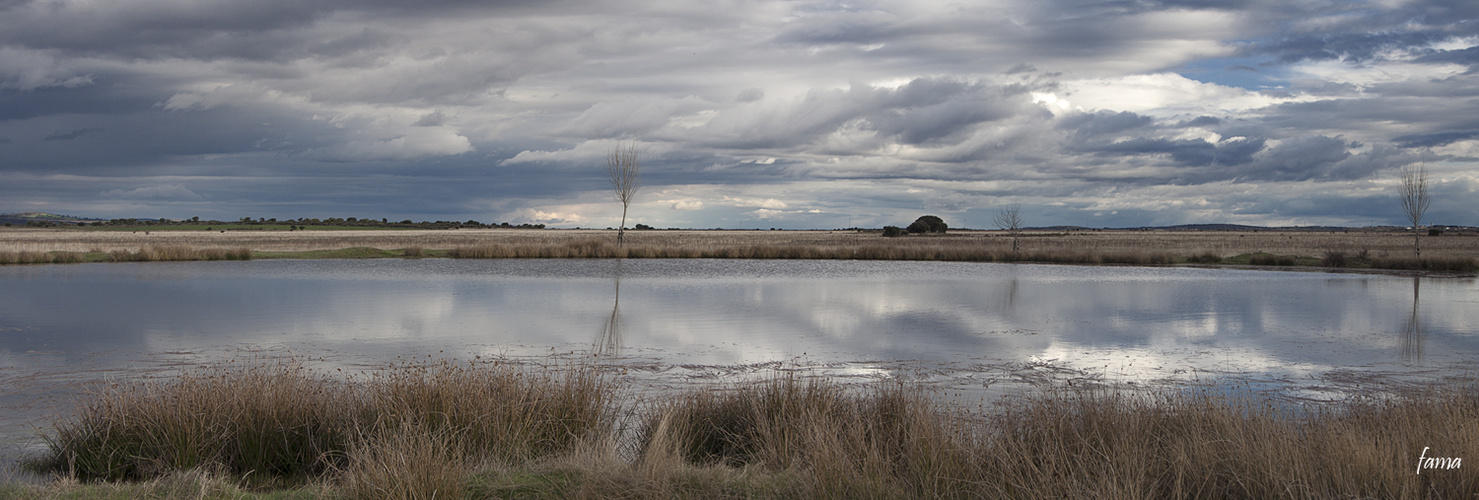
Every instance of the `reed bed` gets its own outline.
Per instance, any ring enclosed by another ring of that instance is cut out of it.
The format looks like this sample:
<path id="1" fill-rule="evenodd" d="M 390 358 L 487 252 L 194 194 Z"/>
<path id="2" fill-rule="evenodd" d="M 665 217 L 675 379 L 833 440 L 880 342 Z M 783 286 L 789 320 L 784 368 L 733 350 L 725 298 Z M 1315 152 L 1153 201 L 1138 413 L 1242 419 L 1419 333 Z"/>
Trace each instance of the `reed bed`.
<path id="1" fill-rule="evenodd" d="M 565 371 L 515 368 L 499 364 L 425 360 L 401 364 L 367 377 L 317 375 L 294 361 L 208 367 L 172 379 L 112 386 L 46 437 L 53 455 L 35 464 L 71 477 L 144 480 L 139 488 L 184 483 L 242 496 L 239 484 L 306 485 L 317 496 L 344 498 L 1469 498 L 1479 495 L 1479 477 L 1452 460 L 1479 456 L 1479 386 L 1468 380 L 1387 398 L 1358 397 L 1327 405 L 1291 403 L 1224 386 L 1169 389 L 1054 388 L 1002 400 L 998 406 L 968 409 L 936 401 L 928 391 L 891 381 L 863 387 L 793 375 L 621 402 L 618 388 L 579 368 Z M 41 498 L 48 490 L 5 486 L 6 495 Z M 633 418 L 635 433 L 623 433 Z"/>
<path id="2" fill-rule="evenodd" d="M 0 264 L 46 264 L 79 263 L 87 260 L 85 254 L 78 252 L 52 251 L 6 251 L 0 253 Z"/>
<path id="3" fill-rule="evenodd" d="M 182 245 L 171 245 L 165 246 L 151 245 L 132 252 L 125 250 L 115 250 L 108 253 L 108 259 L 115 262 L 166 261 L 197 261 L 204 260 L 208 261 L 225 260 L 249 260 L 253 257 L 251 249 L 245 248 L 226 249 L 216 248 L 198 248 Z"/>
<path id="4" fill-rule="evenodd" d="M 387 483 L 373 478 L 377 474 L 391 482 L 437 476 L 437 469 L 460 461 L 514 463 L 568 451 L 583 440 L 603 433 L 608 393 L 588 371 L 527 370 L 496 363 L 460 363 L 442 361 L 399 364 L 364 378 L 332 377 L 306 369 L 299 361 L 230 363 L 197 369 L 171 379 L 113 384 L 92 398 L 73 419 L 57 423 L 45 437 L 52 455 L 32 465 L 82 479 L 135 480 L 161 477 L 174 472 L 201 469 L 235 475 L 304 480 L 339 470 L 350 471 L 350 488 Z M 439 459 L 412 466 L 394 462 L 408 456 L 428 456 Z"/>

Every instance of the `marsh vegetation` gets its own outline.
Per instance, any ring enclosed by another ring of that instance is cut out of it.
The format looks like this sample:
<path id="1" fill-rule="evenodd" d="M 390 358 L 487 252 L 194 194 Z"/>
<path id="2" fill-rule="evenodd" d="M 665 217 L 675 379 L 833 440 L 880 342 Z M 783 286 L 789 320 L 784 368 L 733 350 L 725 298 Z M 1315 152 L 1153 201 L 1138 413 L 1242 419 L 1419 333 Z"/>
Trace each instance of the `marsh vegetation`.
<path id="1" fill-rule="evenodd" d="M 976 408 L 941 401 L 938 395 L 892 380 L 854 386 L 795 374 L 648 396 L 611 382 L 597 363 L 517 366 L 495 360 L 421 359 L 358 375 L 315 372 L 294 361 L 227 363 L 202 367 L 175 377 L 106 386 L 45 432 L 50 451 L 31 465 L 64 479 L 50 486 L 7 485 L 0 492 L 16 498 L 100 498 L 143 493 L 168 498 L 215 496 L 278 498 L 1173 498 L 1452 498 L 1479 495 L 1479 477 L 1459 470 L 1417 470 L 1419 453 L 1455 457 L 1479 455 L 1479 396 L 1473 381 L 1456 381 L 1392 398 L 1356 398 L 1320 405 L 1271 399 L 1237 386 L 1200 386 L 1171 390 L 1095 386 L 1047 388 Z"/>

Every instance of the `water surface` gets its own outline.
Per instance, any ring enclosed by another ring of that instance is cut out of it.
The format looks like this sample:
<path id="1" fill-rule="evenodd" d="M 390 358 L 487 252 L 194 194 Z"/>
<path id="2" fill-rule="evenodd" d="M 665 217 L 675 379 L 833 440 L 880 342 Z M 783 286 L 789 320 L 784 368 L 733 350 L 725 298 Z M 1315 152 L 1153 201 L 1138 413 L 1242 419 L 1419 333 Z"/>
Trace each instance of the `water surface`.
<path id="1" fill-rule="evenodd" d="M 1473 279 L 1434 279 L 1368 275 L 1177 268 L 1050 266 L 1011 264 L 854 261 L 628 260 L 425 260 L 328 260 L 15 266 L 0 268 L 0 388 L 0 436 L 6 445 L 36 447 L 32 426 L 48 413 L 62 412 L 84 384 L 112 377 L 130 377 L 228 357 L 288 355 L 313 358 L 326 367 L 374 367 L 399 356 L 498 357 L 541 360 L 595 357 L 623 367 L 624 376 L 653 387 L 675 387 L 799 368 L 839 377 L 912 379 L 958 391 L 980 391 L 1070 379 L 1156 383 L 1210 382 L 1227 378 L 1279 388 L 1304 397 L 1331 397 L 1384 381 L 1424 380 L 1463 375 L 1479 353 L 1479 288 Z"/>

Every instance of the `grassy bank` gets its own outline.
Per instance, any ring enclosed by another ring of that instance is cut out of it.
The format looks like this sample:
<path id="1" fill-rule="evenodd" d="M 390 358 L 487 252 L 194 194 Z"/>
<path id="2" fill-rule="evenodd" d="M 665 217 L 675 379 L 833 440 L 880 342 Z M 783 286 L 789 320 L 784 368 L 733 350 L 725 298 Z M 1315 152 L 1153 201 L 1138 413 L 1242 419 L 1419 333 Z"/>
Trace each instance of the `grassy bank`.
<path id="1" fill-rule="evenodd" d="M 1381 498 L 1455 498 L 1479 495 L 1479 475 L 1418 457 L 1479 457 L 1479 393 L 1473 383 L 1453 384 L 1394 399 L 1356 399 L 1328 406 L 1291 406 L 1225 388 L 1123 392 L 1098 389 L 1058 389 L 1012 399 L 993 409 L 969 410 L 937 402 L 917 388 L 888 381 L 861 388 L 794 376 L 635 399 L 586 368 L 519 368 L 491 362 L 427 361 L 401 364 L 366 376 L 318 373 L 291 362 L 227 364 L 189 372 L 178 378 L 112 386 L 86 401 L 77 415 L 46 431 L 51 453 L 31 465 L 67 478 L 51 486 L 0 486 L 0 495 L 19 498 L 111 498 L 149 495 L 161 498 Z"/>
<path id="2" fill-rule="evenodd" d="M 1468 274 L 1479 272 L 1479 236 L 1465 233 L 1423 238 L 1423 258 L 1412 257 L 1412 236 L 1385 232 L 1255 232 L 1119 231 L 1026 232 L 1020 239 L 1020 251 L 1012 251 L 1012 239 L 1001 232 L 978 231 L 892 238 L 853 231 L 628 231 L 625 245 L 616 246 L 614 231 L 588 230 L 479 230 L 211 231 L 126 232 L 63 230 L 0 230 L 0 264 L 21 264 L 235 258 L 271 259 L 445 257 L 470 258 L 683 258 L 911 260 L 1149 265 L 1211 265 L 1385 269 Z"/>
<path id="3" fill-rule="evenodd" d="M 354 247 L 338 249 L 270 252 L 246 249 L 196 248 L 184 246 L 148 246 L 134 250 L 115 250 L 107 252 L 0 252 L 0 264 L 57 264 L 64 263 L 278 259 L 455 258 L 468 259 L 572 259 L 647 258 L 883 260 L 1135 265 L 1144 266 L 1186 265 L 1335 268 L 1356 270 L 1371 269 L 1461 274 L 1472 274 L 1479 270 L 1479 260 L 1469 257 L 1438 256 L 1424 257 L 1351 257 L 1328 253 L 1323 257 L 1272 254 L 1260 252 L 1226 257 L 1210 253 L 1181 255 L 1152 251 L 1097 252 L 1064 250 L 1050 251 L 1018 251 L 955 245 L 868 243 L 845 245 L 746 245 L 703 247 L 668 245 L 616 245 L 601 238 L 555 243 L 495 243 L 446 249 L 426 249 L 418 246 L 396 249 Z"/>

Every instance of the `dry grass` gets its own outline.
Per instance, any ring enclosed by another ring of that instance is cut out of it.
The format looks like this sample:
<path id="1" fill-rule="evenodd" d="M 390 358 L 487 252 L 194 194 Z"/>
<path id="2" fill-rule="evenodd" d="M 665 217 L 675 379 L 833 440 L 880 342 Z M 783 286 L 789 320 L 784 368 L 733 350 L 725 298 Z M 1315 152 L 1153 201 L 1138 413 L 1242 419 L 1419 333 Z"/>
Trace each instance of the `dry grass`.
<path id="1" fill-rule="evenodd" d="M 193 231 L 116 232 L 110 231 L 0 229 L 0 263 L 76 262 L 101 253 L 140 260 L 153 253 L 168 261 L 171 254 L 199 253 L 196 259 L 229 258 L 253 251 L 259 255 L 314 256 L 324 251 L 354 248 L 377 249 L 376 256 L 491 258 L 706 258 L 924 260 L 1156 265 L 1180 263 L 1229 263 L 1234 257 L 1259 255 L 1317 265 L 1327 261 L 1330 267 L 1366 267 L 1473 272 L 1479 253 L 1479 235 L 1451 233 L 1423 239 L 1424 262 L 1410 263 L 1411 235 L 1391 232 L 1286 232 L 1108 231 L 1024 232 L 1020 251 L 1011 252 L 1011 237 L 995 230 L 888 238 L 850 231 L 629 231 L 625 245 L 616 246 L 614 230 L 542 230 L 274 231 L 197 232 Z M 1275 260 L 1271 265 L 1285 265 L 1287 260 Z"/>
<path id="2" fill-rule="evenodd" d="M 149 261 L 186 261 L 209 260 L 249 260 L 253 257 L 251 250 L 246 248 L 229 249 L 211 248 L 198 248 L 182 245 L 172 245 L 168 246 L 150 245 L 133 252 L 126 250 L 113 250 L 108 253 L 110 260 L 116 262 Z"/>
<path id="3" fill-rule="evenodd" d="M 44 465 L 75 478 L 143 479 L 151 491 L 178 488 L 238 496 L 238 485 L 317 484 L 335 498 L 1469 498 L 1479 494 L 1479 477 L 1466 470 L 1418 469 L 1419 457 L 1479 457 L 1479 390 L 1471 380 L 1391 399 L 1356 399 L 1328 406 L 1293 405 L 1225 387 L 1161 390 L 1056 389 L 1003 401 L 998 409 L 970 411 L 934 401 L 927 392 L 891 381 L 864 388 L 793 376 L 658 397 L 634 413 L 618 410 L 613 387 L 589 377 L 590 372 L 514 369 L 500 364 L 432 361 L 400 364 L 368 378 L 317 375 L 294 363 L 252 363 L 204 368 L 174 379 L 114 386 L 48 435 L 54 454 Z M 621 443 L 621 414 L 640 421 L 632 443 Z M 2 491 L 23 498 L 42 498 L 44 492 L 9 486 Z M 628 460 L 618 450 L 630 446 L 641 451 Z"/>
<path id="4" fill-rule="evenodd" d="M 1117 393 L 1099 390 L 1057 390 L 1008 405 L 999 413 L 978 419 L 928 403 L 915 393 L 890 389 L 850 397 L 832 384 L 780 380 L 727 393 L 694 393 L 671 405 L 646 427 L 647 455 L 674 455 L 689 463 L 758 467 L 799 477 L 806 497 L 829 498 L 1468 498 L 1479 495 L 1479 476 L 1459 470 L 1417 470 L 1419 454 L 1428 446 L 1428 456 L 1471 457 L 1479 453 L 1479 396 L 1472 385 L 1436 390 L 1398 401 L 1353 400 L 1341 406 L 1317 408 L 1288 407 L 1254 396 L 1227 396 L 1215 391 Z"/>
<path id="5" fill-rule="evenodd" d="M 736 467 L 752 466 L 771 471 L 796 471 L 812 494 L 827 498 L 911 497 L 936 498 L 967 489 L 959 481 L 969 476 L 971 456 L 956 437 L 949 418 L 918 391 L 910 391 L 900 385 L 883 385 L 863 394 L 850 394 L 837 384 L 814 379 L 804 381 L 788 377 L 730 390 L 693 392 L 670 402 L 649 419 L 642 430 L 642 464 L 670 464 L 675 463 Z"/>
<path id="6" fill-rule="evenodd" d="M 76 263 L 83 262 L 87 259 L 84 254 L 77 252 L 53 251 L 44 252 L 40 251 L 13 251 L 9 252 L 0 252 L 0 264 L 45 264 Z"/>
<path id="7" fill-rule="evenodd" d="M 608 403 L 600 382 L 587 371 L 529 371 L 495 363 L 458 363 L 443 361 L 401 364 L 360 379 L 328 376 L 312 372 L 297 362 L 231 363 L 194 370 L 172 379 L 113 384 L 94 396 L 73 419 L 57 423 L 46 437 L 52 455 L 32 466 L 85 479 L 146 479 L 197 468 L 218 469 L 231 474 L 292 482 L 320 476 L 332 470 L 349 470 L 364 478 L 377 473 L 432 479 L 443 473 L 392 464 L 396 457 L 431 454 L 471 462 L 490 460 L 512 464 L 568 451 L 584 440 L 603 434 Z M 421 461 L 416 467 L 441 470 L 456 461 Z M 352 487 L 372 487 L 384 481 L 367 480 Z"/>

